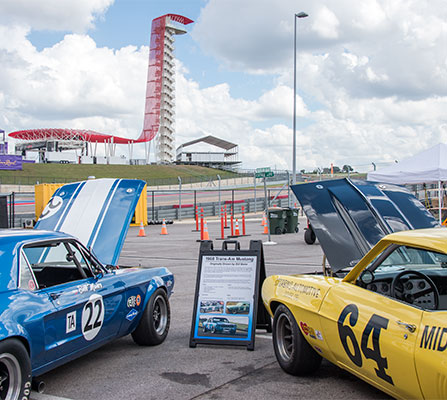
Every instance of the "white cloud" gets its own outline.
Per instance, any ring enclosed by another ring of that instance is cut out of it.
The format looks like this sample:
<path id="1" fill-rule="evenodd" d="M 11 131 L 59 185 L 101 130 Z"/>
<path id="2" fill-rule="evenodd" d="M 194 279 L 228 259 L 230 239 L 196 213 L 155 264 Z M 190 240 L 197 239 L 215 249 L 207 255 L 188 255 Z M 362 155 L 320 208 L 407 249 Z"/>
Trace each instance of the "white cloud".
<path id="1" fill-rule="evenodd" d="M 337 79 L 337 86 L 360 98 L 366 94 L 385 97 L 395 96 L 412 98 L 447 94 L 447 21 L 447 9 L 441 0 L 367 0 L 360 2 L 352 0 L 341 0 L 337 1 L 319 0 L 306 5 L 304 10 L 310 17 L 298 20 L 297 48 L 299 56 L 312 54 L 318 59 L 319 55 L 326 54 L 328 63 L 318 65 L 325 68 L 319 73 L 331 75 Z M 209 0 L 193 29 L 192 34 L 206 52 L 213 54 L 231 68 L 239 71 L 269 74 L 282 73 L 290 76 L 293 63 L 293 15 L 300 10 L 292 0 L 277 2 L 270 0 L 244 0 L 244 7 L 238 8 L 239 0 Z M 360 64 L 354 69 L 347 69 L 344 53 L 350 53 L 359 60 L 368 60 L 367 64 Z M 311 59 L 305 67 L 311 69 L 314 63 Z M 319 80 L 308 83 L 318 86 Z"/>
<path id="2" fill-rule="evenodd" d="M 312 24 L 312 30 L 314 31 L 323 38 L 328 39 L 337 39 L 339 35 L 338 28 L 340 24 L 338 19 L 334 13 L 329 9 L 323 5 L 317 12 L 315 16 L 314 22 Z"/>
<path id="3" fill-rule="evenodd" d="M 142 115 L 144 108 L 144 96 L 148 51 L 147 47 L 137 48 L 130 46 L 115 50 L 107 48 L 98 48 L 90 36 L 73 34 L 66 35 L 63 40 L 52 47 L 39 51 L 26 39 L 27 30 L 19 27 L 11 29 L 0 26 L 0 38 L 7 38 L 3 33 L 8 29 L 8 39 L 0 39 L 0 90 L 3 107 L 0 123 L 8 131 L 30 128 L 53 127 L 88 128 L 129 137 L 138 137 L 142 127 Z M 135 115 L 139 115 L 140 119 L 135 119 Z"/>
<path id="4" fill-rule="evenodd" d="M 94 20 L 103 15 L 108 8 L 113 4 L 114 0 L 41 0 L 37 1 L 29 0 L 2 0 L 0 3 L 0 23 L 6 25 L 17 24 L 24 25 L 37 30 L 54 30 L 80 32 L 84 32 L 88 29 L 93 27 Z"/>

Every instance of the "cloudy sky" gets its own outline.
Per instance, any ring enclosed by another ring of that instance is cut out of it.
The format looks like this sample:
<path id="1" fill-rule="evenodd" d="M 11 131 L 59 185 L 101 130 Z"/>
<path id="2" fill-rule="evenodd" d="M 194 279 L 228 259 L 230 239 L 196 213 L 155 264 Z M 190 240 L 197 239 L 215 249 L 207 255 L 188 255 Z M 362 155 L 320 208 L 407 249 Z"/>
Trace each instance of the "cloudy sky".
<path id="1" fill-rule="evenodd" d="M 447 143 L 447 8 L 444 0 L 316 0 L 302 3 L 286 0 L 0 0 L 0 128 L 8 132 L 24 129 L 50 127 L 81 128 L 133 138 L 139 136 L 142 128 L 151 19 L 169 13 L 183 14 L 196 22 L 188 26 L 188 34 L 176 37 L 177 76 L 176 91 L 177 105 L 176 144 L 210 134 L 239 144 L 242 167 L 251 168 L 267 166 L 292 169 L 293 67 L 294 14 L 304 10 L 310 17 L 298 20 L 297 53 L 297 170 L 348 164 L 360 171 L 371 170 L 373 161 L 379 166 L 410 156 L 440 142 Z M 127 155 L 127 148 L 117 151 Z"/>

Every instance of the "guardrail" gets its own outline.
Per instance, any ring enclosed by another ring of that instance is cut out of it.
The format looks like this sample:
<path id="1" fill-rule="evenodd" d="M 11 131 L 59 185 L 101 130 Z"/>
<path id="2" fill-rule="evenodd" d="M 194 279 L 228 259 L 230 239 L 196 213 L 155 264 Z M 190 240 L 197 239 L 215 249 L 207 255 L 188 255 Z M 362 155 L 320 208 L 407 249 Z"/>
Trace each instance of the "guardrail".
<path id="1" fill-rule="evenodd" d="M 195 190 L 147 190 L 147 204 L 148 220 L 177 220 L 194 218 L 196 207 L 203 208 L 205 216 L 220 216 L 221 207 L 226 207 L 228 215 L 233 207 L 234 214 L 241 214 L 243 206 L 246 214 L 260 212 L 265 209 L 264 191 L 259 186 L 253 187 L 233 189 L 212 189 L 208 188 Z M 34 193 L 30 192 L 16 193 L 15 203 L 14 227 L 30 226 L 30 220 L 35 220 L 35 214 Z M 269 206 L 289 207 L 288 195 L 292 196 L 289 205 L 296 205 L 296 200 L 291 192 L 277 188 L 271 188 L 267 190 Z"/>
<path id="2" fill-rule="evenodd" d="M 245 214 L 261 212 L 265 209 L 265 202 L 264 198 L 255 200 L 254 197 L 233 203 L 227 203 L 219 208 L 219 202 L 207 202 L 197 205 L 200 214 L 202 208 L 204 217 L 219 217 L 221 212 L 221 207 L 226 207 L 227 215 L 230 215 L 232 207 L 234 215 L 242 215 L 242 207 L 244 207 Z M 153 208 L 148 208 L 148 219 L 151 221 L 161 221 L 163 218 L 167 220 L 178 220 L 195 218 L 196 209 L 192 204 L 187 207 L 160 206 Z M 269 206 L 288 207 L 288 198 L 282 197 L 270 202 L 268 199 Z"/>

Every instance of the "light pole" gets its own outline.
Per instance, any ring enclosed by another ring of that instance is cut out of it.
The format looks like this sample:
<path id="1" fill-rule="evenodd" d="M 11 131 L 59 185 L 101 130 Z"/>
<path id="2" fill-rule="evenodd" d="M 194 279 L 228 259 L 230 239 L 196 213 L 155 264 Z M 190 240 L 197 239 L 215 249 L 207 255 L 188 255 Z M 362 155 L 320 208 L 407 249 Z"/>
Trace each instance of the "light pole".
<path id="1" fill-rule="evenodd" d="M 296 184 L 296 46 L 297 18 L 304 18 L 309 16 L 305 12 L 301 12 L 294 15 L 294 88 L 293 97 L 294 95 L 293 104 L 293 155 L 292 180 L 292 184 Z"/>

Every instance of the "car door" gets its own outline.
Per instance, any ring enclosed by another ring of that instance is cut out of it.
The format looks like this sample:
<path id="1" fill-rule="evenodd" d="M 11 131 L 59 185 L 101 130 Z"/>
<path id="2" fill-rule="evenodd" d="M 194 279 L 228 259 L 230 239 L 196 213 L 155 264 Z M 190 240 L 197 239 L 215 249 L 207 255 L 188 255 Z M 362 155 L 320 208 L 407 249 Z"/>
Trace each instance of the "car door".
<path id="1" fill-rule="evenodd" d="M 124 285 L 115 274 L 104 271 L 99 275 L 95 275 L 92 271 L 88 260 L 84 257 L 80 247 L 73 241 L 53 241 L 40 246 L 34 245 L 28 252 L 25 246 L 24 251 L 30 262 L 41 292 L 47 294 L 53 303 L 55 308 L 54 312 L 47 316 L 45 324 L 45 336 L 46 358 L 48 362 L 86 351 L 90 348 L 96 346 L 117 334 L 121 325 L 123 309 L 122 305 L 125 290 Z M 75 280 L 74 275 L 68 276 L 67 270 L 75 270 L 80 264 L 85 272 L 84 276 L 79 276 Z M 68 278 L 63 281 L 64 276 Z"/>
<path id="2" fill-rule="evenodd" d="M 323 302 L 320 314 L 324 337 L 339 365 L 394 396 L 408 398 L 420 398 L 422 395 L 420 391 L 414 360 L 414 352 L 419 334 L 418 330 L 412 331 L 414 327 L 419 327 L 423 311 L 415 307 L 360 287 L 348 282 L 342 282 L 330 290 Z"/>
<path id="3" fill-rule="evenodd" d="M 447 319 L 447 311 L 424 311 L 418 334 L 415 352 L 415 364 L 424 398 L 429 399 L 443 399 L 447 398 L 447 365 L 446 361 L 447 341 L 447 326 L 445 322 Z"/>

